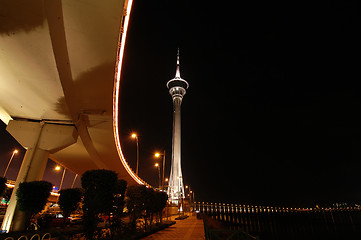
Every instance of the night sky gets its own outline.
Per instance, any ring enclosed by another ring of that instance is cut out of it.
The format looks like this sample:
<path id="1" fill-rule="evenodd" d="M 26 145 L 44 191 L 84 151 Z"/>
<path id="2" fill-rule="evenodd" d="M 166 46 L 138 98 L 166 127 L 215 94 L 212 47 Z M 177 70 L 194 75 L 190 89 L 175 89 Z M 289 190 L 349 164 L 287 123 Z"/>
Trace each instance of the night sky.
<path id="1" fill-rule="evenodd" d="M 155 150 L 166 150 L 168 168 L 170 162 L 172 123 L 172 100 L 165 85 L 175 74 L 177 46 L 180 48 L 181 76 L 191 84 L 182 102 L 182 167 L 185 184 L 189 184 L 196 193 L 196 200 L 224 202 L 303 206 L 339 201 L 360 202 L 361 198 L 360 178 L 361 174 L 361 120 L 360 73 L 360 24 L 356 1 L 333 1 L 321 4 L 314 1 L 294 3 L 277 1 L 239 1 L 226 4 L 204 1 L 146 1 L 134 0 L 126 47 L 122 77 L 121 125 L 124 150 L 126 158 L 134 166 L 136 154 L 135 143 L 129 137 L 130 131 L 136 131 L 140 136 L 140 176 L 152 184 L 157 185 L 157 175 L 152 154 Z"/>
<path id="2" fill-rule="evenodd" d="M 360 17 L 357 11 L 357 1 L 329 1 L 321 4 L 314 1 L 234 1 L 222 6 L 222 1 L 177 1 L 162 0 L 156 1 L 134 0 L 128 33 L 122 72 L 120 129 L 123 149 L 126 158 L 134 170 L 136 159 L 136 143 L 129 137 L 132 131 L 138 132 L 140 147 L 140 177 L 155 187 L 158 183 L 158 174 L 153 155 L 155 151 L 166 151 L 167 166 L 166 177 L 169 176 L 172 136 L 172 101 L 165 83 L 175 76 L 177 46 L 180 48 L 181 76 L 191 84 L 182 102 L 182 167 L 184 183 L 194 189 L 196 201 L 297 206 L 313 206 L 320 203 L 347 202 L 361 203 L 361 146 L 360 45 Z M 1 160 L 11 156 L 12 146 L 5 148 L 2 143 Z"/>

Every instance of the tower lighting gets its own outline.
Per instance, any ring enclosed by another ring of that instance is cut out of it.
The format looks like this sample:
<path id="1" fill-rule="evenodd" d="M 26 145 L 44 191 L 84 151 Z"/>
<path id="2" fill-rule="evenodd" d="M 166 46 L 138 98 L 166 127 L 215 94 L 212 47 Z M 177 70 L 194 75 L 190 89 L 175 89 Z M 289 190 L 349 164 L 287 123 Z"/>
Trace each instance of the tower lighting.
<path id="1" fill-rule="evenodd" d="M 181 200 L 185 195 L 184 194 L 183 178 L 178 176 L 182 176 L 181 163 L 181 106 L 182 100 L 189 86 L 188 82 L 181 78 L 180 71 L 180 65 L 179 50 L 178 48 L 177 58 L 176 73 L 174 78 L 168 81 L 166 85 L 172 98 L 173 102 L 173 136 L 172 147 L 171 170 L 169 179 L 168 190 L 168 194 L 170 201 L 174 204 L 180 204 Z M 180 210 L 183 208 L 180 206 Z"/>

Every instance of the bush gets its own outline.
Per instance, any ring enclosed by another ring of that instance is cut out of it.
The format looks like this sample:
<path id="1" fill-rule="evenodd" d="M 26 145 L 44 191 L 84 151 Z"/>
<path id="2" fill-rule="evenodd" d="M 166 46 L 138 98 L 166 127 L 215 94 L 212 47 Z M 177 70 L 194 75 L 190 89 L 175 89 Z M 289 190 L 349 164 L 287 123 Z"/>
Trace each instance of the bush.
<path id="1" fill-rule="evenodd" d="M 91 170 L 84 173 L 81 179 L 81 184 L 84 189 L 83 216 L 85 232 L 87 239 L 92 239 L 99 221 L 98 215 L 103 214 L 109 222 L 111 226 L 111 239 L 116 235 L 115 231 L 119 231 L 120 216 L 123 211 L 124 203 L 124 195 L 126 188 L 126 181 L 117 179 L 117 174 L 113 171 L 103 169 L 101 170 Z M 111 213 L 113 213 L 113 222 L 110 217 Z"/>
<path id="2" fill-rule="evenodd" d="M 128 187 L 126 195 L 127 195 L 127 198 L 126 203 L 129 214 L 130 220 L 130 226 L 134 231 L 136 228 L 136 223 L 138 219 L 142 217 L 142 213 L 145 209 L 145 204 L 146 188 L 143 184 L 139 186 L 132 186 Z"/>
<path id="3" fill-rule="evenodd" d="M 83 193 L 82 189 L 78 188 L 70 188 L 68 189 L 64 189 L 59 192 L 60 194 L 58 203 L 63 213 L 64 218 L 68 218 L 72 212 L 74 212 L 78 207 L 83 195 Z"/>
<path id="4" fill-rule="evenodd" d="M 151 188 L 147 188 L 143 185 L 139 186 L 130 186 L 127 191 L 127 207 L 129 212 L 131 229 L 135 230 L 136 227 L 136 223 L 139 218 L 144 218 L 144 225 L 146 231 L 148 223 L 149 222 L 150 227 L 153 222 L 154 215 L 157 215 L 160 220 L 162 216 L 162 212 L 166 205 L 168 197 L 166 193 L 162 192 L 155 191 Z"/>
<path id="5" fill-rule="evenodd" d="M 44 181 L 34 181 L 30 182 L 24 182 L 19 184 L 19 187 L 16 193 L 19 210 L 25 213 L 25 227 L 29 225 L 30 220 L 32 216 L 43 210 L 46 204 L 53 186 L 50 182 Z"/>

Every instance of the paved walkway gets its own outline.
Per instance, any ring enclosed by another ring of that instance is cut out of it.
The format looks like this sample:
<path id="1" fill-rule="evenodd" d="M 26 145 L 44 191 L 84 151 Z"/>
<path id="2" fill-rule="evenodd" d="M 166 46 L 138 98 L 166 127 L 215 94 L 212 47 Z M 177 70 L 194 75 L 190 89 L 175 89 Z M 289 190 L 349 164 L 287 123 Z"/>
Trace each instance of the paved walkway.
<path id="1" fill-rule="evenodd" d="M 191 216 L 186 219 L 182 220 L 176 220 L 176 224 L 173 225 L 165 229 L 143 238 L 143 240 L 154 240 L 152 239 L 161 240 L 181 239 L 188 240 L 205 240 L 203 221 L 196 218 L 196 216 Z"/>

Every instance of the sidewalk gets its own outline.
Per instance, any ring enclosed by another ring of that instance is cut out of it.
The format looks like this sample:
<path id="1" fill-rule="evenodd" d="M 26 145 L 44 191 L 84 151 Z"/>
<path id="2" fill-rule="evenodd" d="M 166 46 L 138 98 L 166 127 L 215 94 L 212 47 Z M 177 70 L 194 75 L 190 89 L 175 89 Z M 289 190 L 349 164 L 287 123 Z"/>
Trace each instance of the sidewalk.
<path id="1" fill-rule="evenodd" d="M 205 238 L 204 231 L 203 220 L 195 218 L 197 217 L 195 216 L 191 216 L 186 219 L 182 220 L 176 220 L 176 224 L 173 225 L 165 229 L 143 238 L 143 240 L 162 240 L 181 239 L 188 240 L 186 239 L 193 240 L 204 240 Z"/>

